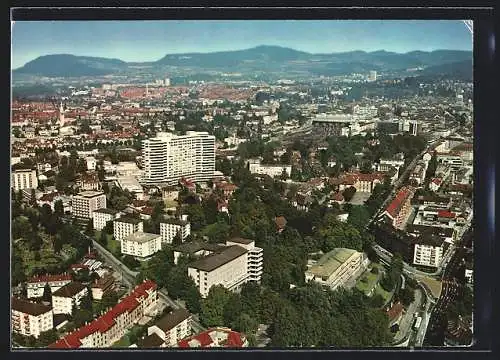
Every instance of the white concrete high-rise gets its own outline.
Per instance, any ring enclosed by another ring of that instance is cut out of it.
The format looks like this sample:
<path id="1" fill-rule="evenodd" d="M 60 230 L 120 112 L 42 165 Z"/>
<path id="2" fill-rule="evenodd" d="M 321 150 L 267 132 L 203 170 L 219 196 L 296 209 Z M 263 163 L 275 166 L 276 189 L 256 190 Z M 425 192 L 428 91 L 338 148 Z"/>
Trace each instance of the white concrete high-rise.
<path id="1" fill-rule="evenodd" d="M 142 153 L 143 161 L 143 169 L 142 182 L 145 184 L 153 184 L 157 185 L 164 184 L 175 184 L 182 178 L 197 181 L 207 181 L 213 177 L 215 169 L 215 137 L 205 132 L 197 132 L 189 131 L 184 135 L 176 135 L 169 133 L 158 133 L 156 137 L 143 141 Z"/>

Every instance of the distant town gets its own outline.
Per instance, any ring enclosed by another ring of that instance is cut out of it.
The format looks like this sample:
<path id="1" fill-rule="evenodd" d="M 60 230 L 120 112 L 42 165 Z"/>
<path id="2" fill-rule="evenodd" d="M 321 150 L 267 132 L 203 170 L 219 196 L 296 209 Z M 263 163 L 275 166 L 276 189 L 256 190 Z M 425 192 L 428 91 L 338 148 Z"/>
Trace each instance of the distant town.
<path id="1" fill-rule="evenodd" d="M 11 109 L 11 319 L 13 348 L 66 349 L 91 348 L 326 347 L 410 347 L 471 345 L 473 333 L 473 124 L 472 81 L 452 74 L 428 75 L 423 68 L 413 67 L 402 70 L 370 70 L 337 75 L 273 76 L 249 79 L 236 73 L 211 73 L 210 79 L 201 80 L 197 76 L 174 79 L 172 73 L 125 76 L 47 77 L 26 92 L 26 82 L 16 83 Z"/>

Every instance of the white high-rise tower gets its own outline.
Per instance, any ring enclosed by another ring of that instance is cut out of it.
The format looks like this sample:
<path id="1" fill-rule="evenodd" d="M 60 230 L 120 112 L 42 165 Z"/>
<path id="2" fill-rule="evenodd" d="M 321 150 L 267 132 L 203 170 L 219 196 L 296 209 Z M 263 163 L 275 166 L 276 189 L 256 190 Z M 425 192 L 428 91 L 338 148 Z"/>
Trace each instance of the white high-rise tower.
<path id="1" fill-rule="evenodd" d="M 65 125 L 64 107 L 63 106 L 62 102 L 60 103 L 59 114 L 59 126 L 62 127 Z"/>
<path id="2" fill-rule="evenodd" d="M 156 137 L 148 139 L 143 141 L 142 155 L 143 159 L 143 175 L 141 180 L 145 184 L 165 185 L 177 183 L 182 178 L 197 181 L 205 181 L 209 180 L 213 177 L 215 169 L 215 137 L 205 132 L 197 132 L 189 131 L 184 135 L 179 136 L 169 133 L 158 133 Z"/>

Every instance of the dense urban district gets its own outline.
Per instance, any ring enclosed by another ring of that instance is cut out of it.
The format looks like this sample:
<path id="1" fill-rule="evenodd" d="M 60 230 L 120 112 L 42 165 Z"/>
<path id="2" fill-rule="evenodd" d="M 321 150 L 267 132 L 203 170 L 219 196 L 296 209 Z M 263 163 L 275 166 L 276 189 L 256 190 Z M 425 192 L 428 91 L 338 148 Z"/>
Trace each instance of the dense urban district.
<path id="1" fill-rule="evenodd" d="M 227 75 L 207 81 L 195 80 L 179 85 L 164 77 L 141 83 L 119 82 L 97 77 L 92 86 L 58 78 L 56 94 L 17 94 L 12 102 L 11 207 L 12 284 L 11 317 L 13 347 L 83 348 L 248 347 L 405 347 L 470 345 L 473 339 L 473 142 L 472 83 L 449 76 L 420 77 L 417 69 L 409 69 L 404 76 L 373 71 L 342 76 L 316 76 L 308 79 L 234 80 Z"/>

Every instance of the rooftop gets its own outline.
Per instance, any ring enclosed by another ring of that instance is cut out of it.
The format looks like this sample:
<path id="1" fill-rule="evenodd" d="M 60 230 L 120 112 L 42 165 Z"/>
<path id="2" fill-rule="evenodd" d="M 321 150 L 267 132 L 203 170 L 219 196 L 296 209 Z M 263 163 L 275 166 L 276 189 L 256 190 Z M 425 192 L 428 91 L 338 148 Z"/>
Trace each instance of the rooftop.
<path id="1" fill-rule="evenodd" d="M 193 336 L 183 339 L 178 342 L 178 347 L 182 348 L 207 347 L 243 347 L 247 345 L 247 341 L 245 337 L 242 333 L 236 332 L 228 328 L 213 328 Z"/>
<path id="2" fill-rule="evenodd" d="M 201 250 L 205 250 L 214 252 L 218 252 L 226 247 L 215 244 L 200 242 L 186 242 L 174 248 L 174 251 L 178 252 L 191 254 Z"/>
<path id="3" fill-rule="evenodd" d="M 175 218 L 167 218 L 163 220 L 162 221 L 161 223 L 177 225 L 184 226 L 188 224 L 189 222 L 187 221 Z"/>
<path id="4" fill-rule="evenodd" d="M 115 215 L 120 212 L 119 211 L 112 209 L 105 208 L 101 208 L 101 209 L 94 210 L 93 212 L 102 213 L 111 215 Z"/>
<path id="5" fill-rule="evenodd" d="M 329 277 L 345 262 L 352 256 L 358 252 L 352 249 L 340 248 L 336 248 L 327 253 L 320 258 L 317 263 L 310 268 L 308 272 L 320 277 L 325 278 Z"/>
<path id="6" fill-rule="evenodd" d="M 192 315 L 185 309 L 181 308 L 176 310 L 175 310 L 164 316 L 155 324 L 157 327 L 166 332 L 170 330 L 182 322 L 190 317 Z"/>
<path id="7" fill-rule="evenodd" d="M 122 239 L 125 241 L 130 241 L 132 242 L 145 243 L 156 239 L 162 236 L 158 234 L 147 233 L 141 232 L 135 232 Z"/>
<path id="8" fill-rule="evenodd" d="M 55 296 L 62 297 L 71 298 L 86 288 L 82 283 L 73 281 L 73 282 L 67 284 L 55 291 L 52 295 Z"/>
<path id="9" fill-rule="evenodd" d="M 104 192 L 96 191 L 85 191 L 78 193 L 78 195 L 76 196 L 88 198 L 92 198 L 100 195 L 104 195 Z"/>
<path id="10" fill-rule="evenodd" d="M 188 265 L 189 267 L 208 272 L 213 270 L 247 253 L 248 250 L 240 246 L 236 245 L 225 247 L 221 252 L 209 255 Z"/>
<path id="11" fill-rule="evenodd" d="M 164 340 L 159 337 L 156 333 L 152 333 L 152 334 L 138 341 L 138 346 L 141 348 L 151 348 L 160 347 L 163 343 L 164 345 Z"/>
<path id="12" fill-rule="evenodd" d="M 23 313 L 31 315 L 36 316 L 46 313 L 52 310 L 52 307 L 45 305 L 32 302 L 14 297 L 11 297 L 11 303 L 12 309 Z"/>
<path id="13" fill-rule="evenodd" d="M 231 242 L 243 244 L 248 245 L 255 241 L 253 240 L 237 237 L 233 238 L 232 237 L 229 241 Z"/>
<path id="14" fill-rule="evenodd" d="M 113 221 L 115 222 L 128 223 L 136 225 L 142 222 L 142 220 L 131 216 L 123 216 L 115 220 Z"/>

